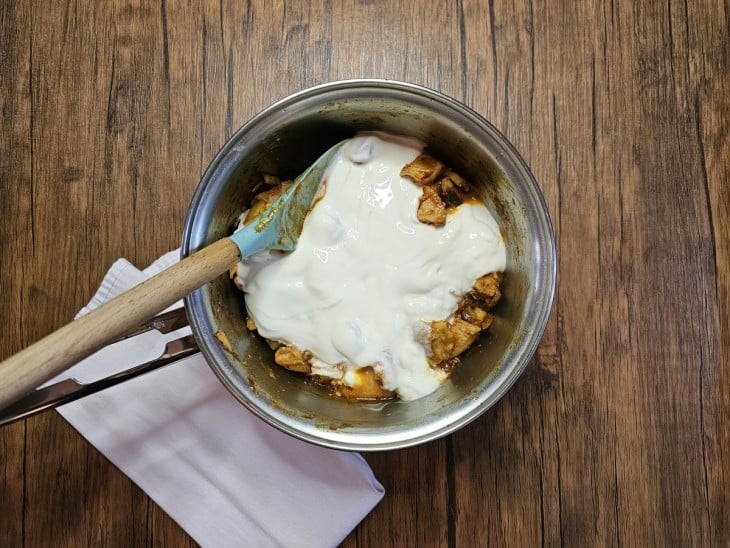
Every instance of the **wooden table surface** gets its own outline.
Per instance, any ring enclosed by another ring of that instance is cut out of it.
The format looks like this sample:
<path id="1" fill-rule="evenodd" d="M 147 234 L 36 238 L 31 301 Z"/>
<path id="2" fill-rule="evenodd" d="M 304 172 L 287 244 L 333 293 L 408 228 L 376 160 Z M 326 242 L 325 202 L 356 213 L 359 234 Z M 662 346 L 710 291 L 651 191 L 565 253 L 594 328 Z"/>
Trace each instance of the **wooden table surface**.
<path id="1" fill-rule="evenodd" d="M 0 5 L 0 314 L 4 327 L 0 357 L 6 357 L 68 321 L 91 296 L 109 265 L 122 255 L 141 267 L 178 245 L 189 200 L 208 162 L 232 132 L 269 103 L 310 85 L 353 77 L 383 77 L 423 84 L 457 98 L 485 116 L 512 141 L 530 165 L 550 207 L 559 251 L 559 281 L 550 323 L 536 357 L 508 395 L 477 421 L 445 439 L 407 450 L 365 455 L 388 494 L 343 544 L 348 547 L 421 545 L 730 546 L 730 131 L 730 3 L 719 1 L 411 1 L 349 0 L 161 2 L 5 0 Z M 154 503 L 53 411 L 0 429 L 0 546 L 187 546 L 195 543 Z"/>

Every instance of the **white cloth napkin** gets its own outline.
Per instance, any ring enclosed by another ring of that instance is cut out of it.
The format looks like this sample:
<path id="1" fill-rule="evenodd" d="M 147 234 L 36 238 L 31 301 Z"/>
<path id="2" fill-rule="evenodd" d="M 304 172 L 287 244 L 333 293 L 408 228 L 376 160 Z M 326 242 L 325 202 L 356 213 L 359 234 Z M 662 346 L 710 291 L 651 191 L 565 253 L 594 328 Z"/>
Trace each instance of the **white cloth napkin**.
<path id="1" fill-rule="evenodd" d="M 337 546 L 384 496 L 384 491 L 361 455 L 320 448 L 282 434 L 248 412 L 219 382 L 199 353 L 190 358 L 58 408 L 62 416 L 141 488 L 202 546 L 218 547 L 237 546 Z M 189 332 L 187 328 L 164 336 L 154 331 L 108 347 L 71 368 L 55 381 L 69 376 L 85 383 L 159 356 L 166 342 Z M 110 268 L 98 291 L 81 315 L 179 260 L 175 250 L 163 256 L 142 272 L 122 258 Z"/>

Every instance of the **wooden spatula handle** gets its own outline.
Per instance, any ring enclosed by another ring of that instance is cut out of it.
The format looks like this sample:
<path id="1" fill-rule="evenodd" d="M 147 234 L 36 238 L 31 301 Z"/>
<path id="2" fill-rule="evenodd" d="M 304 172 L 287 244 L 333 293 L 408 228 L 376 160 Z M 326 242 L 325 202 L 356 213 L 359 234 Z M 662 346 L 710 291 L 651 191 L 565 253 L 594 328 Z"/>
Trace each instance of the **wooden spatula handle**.
<path id="1" fill-rule="evenodd" d="M 136 325 L 149 319 L 192 291 L 226 271 L 239 260 L 239 249 L 229 238 L 223 238 L 110 301 L 86 315 L 75 320 L 0 363 L 0 409 L 6 406 L 64 370 L 127 332 Z"/>

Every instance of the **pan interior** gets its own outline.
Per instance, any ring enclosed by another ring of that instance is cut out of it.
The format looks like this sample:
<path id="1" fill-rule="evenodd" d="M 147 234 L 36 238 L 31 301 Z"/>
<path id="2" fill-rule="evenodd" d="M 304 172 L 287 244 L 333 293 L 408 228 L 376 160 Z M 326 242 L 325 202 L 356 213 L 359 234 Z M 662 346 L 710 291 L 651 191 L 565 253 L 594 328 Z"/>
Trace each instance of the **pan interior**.
<path id="1" fill-rule="evenodd" d="M 464 356 L 451 377 L 435 393 L 411 402 L 364 403 L 347 401 L 328 395 L 326 390 L 273 364 L 273 352 L 262 339 L 246 330 L 244 297 L 224 275 L 185 299 L 191 325 L 205 356 L 218 377 L 245 406 L 277 428 L 311 442 L 336 448 L 362 450 L 404 447 L 442 436 L 476 417 L 498 400 L 524 369 L 538 343 L 548 315 L 554 284 L 554 247 L 549 219 L 540 193 L 526 166 L 506 140 L 486 121 L 453 100 L 416 86 L 385 81 L 350 81 L 313 88 L 279 102 L 251 120 L 234 135 L 211 164 L 196 193 L 188 215 L 183 242 L 183 254 L 187 254 L 231 233 L 237 215 L 250 204 L 262 172 L 293 178 L 333 144 L 362 130 L 380 130 L 415 137 L 426 143 L 429 151 L 469 179 L 501 226 L 509 254 L 501 302 L 493 311 L 495 323 Z M 233 352 L 223 349 L 214 336 L 217 331 L 225 333 Z"/>

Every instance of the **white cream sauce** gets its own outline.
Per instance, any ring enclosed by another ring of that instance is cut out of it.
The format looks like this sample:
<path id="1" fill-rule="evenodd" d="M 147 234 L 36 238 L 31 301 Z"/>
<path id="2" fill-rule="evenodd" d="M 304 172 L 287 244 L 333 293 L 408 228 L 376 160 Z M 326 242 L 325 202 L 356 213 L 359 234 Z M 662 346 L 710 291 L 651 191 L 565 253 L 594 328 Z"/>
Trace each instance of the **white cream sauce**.
<path id="1" fill-rule="evenodd" d="M 470 290 L 479 276 L 506 268 L 506 252 L 497 223 L 483 205 L 466 203 L 448 215 L 445 226 L 439 228 L 421 223 L 416 217 L 421 188 L 399 175 L 402 167 L 416 158 L 422 150 L 420 143 L 390 135 L 369 133 L 351 138 L 330 162 L 325 175 L 325 194 L 307 216 L 296 250 L 287 255 L 260 254 L 239 265 L 238 274 L 246 294 L 245 303 L 262 336 L 311 351 L 315 356 L 315 373 L 348 381 L 356 369 L 372 364 L 383 380 L 385 389 L 394 390 L 405 401 L 432 393 L 446 376 L 427 364 L 429 321 L 448 319 L 457 309 L 459 297 Z"/>

